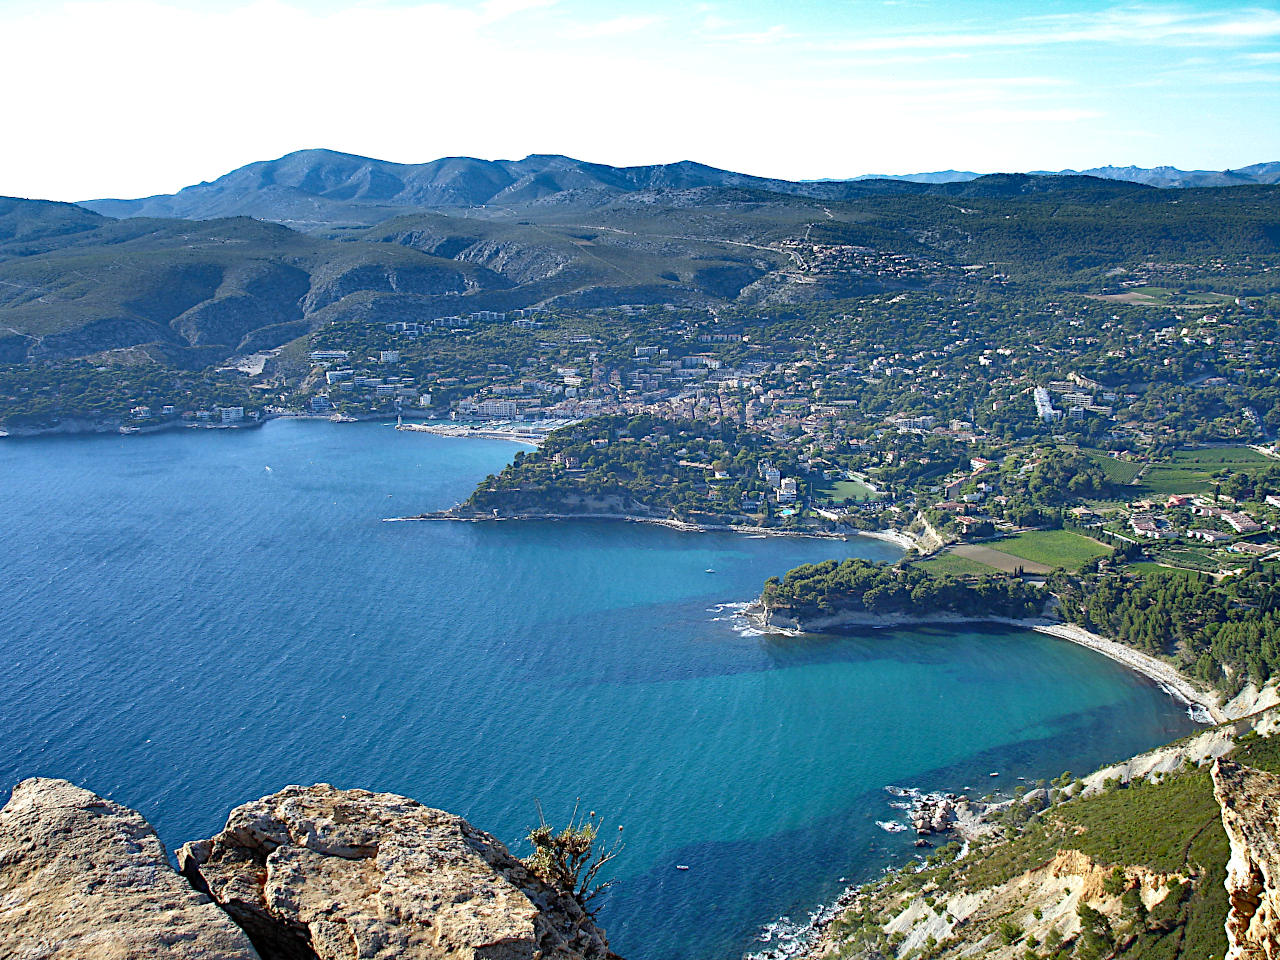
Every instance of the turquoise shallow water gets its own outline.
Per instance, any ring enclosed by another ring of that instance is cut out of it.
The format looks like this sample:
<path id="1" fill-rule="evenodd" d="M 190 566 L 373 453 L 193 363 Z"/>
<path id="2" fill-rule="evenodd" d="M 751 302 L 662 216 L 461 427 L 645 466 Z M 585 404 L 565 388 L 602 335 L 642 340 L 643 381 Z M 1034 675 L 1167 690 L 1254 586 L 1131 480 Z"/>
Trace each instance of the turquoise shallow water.
<path id="1" fill-rule="evenodd" d="M 448 506 L 514 455 L 512 444 L 398 433 L 382 425 L 276 421 L 261 430 L 0 442 L 0 677 L 0 788 L 28 775 L 62 776 L 142 810 L 170 846 L 217 831 L 230 807 L 293 782 L 321 781 L 399 792 L 462 814 L 514 846 L 536 819 L 535 797 L 553 820 L 567 815 L 576 797 L 624 826 L 628 840 L 603 917 L 617 951 L 632 960 L 715 960 L 753 949 L 762 926 L 785 913 L 798 919 L 849 881 L 868 878 L 913 853 L 908 839 L 874 825 L 894 816 L 884 784 L 954 790 L 1086 770 L 1179 736 L 1193 726 L 1176 704 L 1153 686 L 1094 653 L 1050 637 L 994 627 L 881 632 L 802 639 L 748 635 L 724 605 L 750 599 L 765 577 L 806 561 L 853 555 L 892 560 L 897 548 L 881 543 L 685 534 L 623 523 L 383 524 L 379 518 Z"/>

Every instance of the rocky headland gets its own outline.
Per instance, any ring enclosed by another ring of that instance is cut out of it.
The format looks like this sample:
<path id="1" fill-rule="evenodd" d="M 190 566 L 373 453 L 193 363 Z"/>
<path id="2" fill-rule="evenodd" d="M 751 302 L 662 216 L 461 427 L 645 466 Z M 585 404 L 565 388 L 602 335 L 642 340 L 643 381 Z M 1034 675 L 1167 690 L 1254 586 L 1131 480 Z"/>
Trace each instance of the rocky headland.
<path id="1" fill-rule="evenodd" d="M 328 785 L 294 786 L 232 810 L 224 830 L 212 838 L 185 844 L 177 854 L 182 873 L 173 870 L 153 829 L 140 814 L 61 780 L 34 779 L 21 782 L 0 815 L 0 956 L 63 960 L 173 957 L 188 960 L 615 960 L 603 932 L 572 896 L 540 881 L 497 840 L 456 816 L 396 795 L 336 789 Z"/>

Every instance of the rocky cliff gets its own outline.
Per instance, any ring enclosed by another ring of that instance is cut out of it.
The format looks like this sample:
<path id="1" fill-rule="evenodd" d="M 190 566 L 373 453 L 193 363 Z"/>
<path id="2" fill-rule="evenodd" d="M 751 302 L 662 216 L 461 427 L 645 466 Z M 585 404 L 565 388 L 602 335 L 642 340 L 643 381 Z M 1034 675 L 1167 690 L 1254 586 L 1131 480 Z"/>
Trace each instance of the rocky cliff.
<path id="1" fill-rule="evenodd" d="M 538 880 L 493 837 L 478 830 L 460 818 L 396 795 L 321 786 L 290 788 L 233 810 L 223 831 L 210 840 L 186 844 L 179 852 L 179 868 L 245 928 L 265 957 L 331 960 L 386 958 L 446 960 L 604 960 L 612 956 L 603 935 L 571 897 L 562 896 Z"/>
<path id="2" fill-rule="evenodd" d="M 1280 956 L 1280 835 L 1280 776 L 1219 759 L 1213 769 L 1214 792 L 1222 811 L 1222 821 L 1230 843 L 1230 857 L 1227 867 L 1226 886 L 1230 903 L 1226 926 L 1229 949 L 1226 960 L 1274 960 Z"/>
<path id="3" fill-rule="evenodd" d="M 0 956 L 62 960 L 162 957 L 184 960 L 255 960 L 258 956 L 245 934 L 217 907 L 172 870 L 158 837 L 141 815 L 62 780 L 32 779 L 19 783 L 0 815 Z"/>
<path id="4" fill-rule="evenodd" d="M 0 956 L 64 960 L 129 960 L 158 957 L 197 960 L 615 960 L 603 933 L 573 899 L 539 881 L 494 838 L 457 817 L 399 796 L 327 786 L 291 787 L 233 810 L 223 831 L 212 839 L 185 844 L 178 853 L 182 873 L 174 872 L 154 831 L 139 814 L 61 780 L 29 780 L 19 784 L 0 816 Z"/>

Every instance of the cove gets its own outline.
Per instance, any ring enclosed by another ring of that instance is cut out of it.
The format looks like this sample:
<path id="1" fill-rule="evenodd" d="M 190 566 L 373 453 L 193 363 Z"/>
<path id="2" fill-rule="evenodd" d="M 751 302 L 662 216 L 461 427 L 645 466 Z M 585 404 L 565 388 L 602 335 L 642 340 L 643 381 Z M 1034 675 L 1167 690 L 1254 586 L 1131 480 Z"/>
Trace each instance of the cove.
<path id="1" fill-rule="evenodd" d="M 257 431 L 189 431 L 145 437 L 74 437 L 0 442 L 0 730 L 0 786 L 33 775 L 64 777 L 141 810 L 169 847 L 216 832 L 231 807 L 289 784 L 323 781 L 405 794 L 463 815 L 521 852 L 520 838 L 536 821 L 535 799 L 553 820 L 564 820 L 578 797 L 628 838 L 602 918 L 616 951 L 630 960 L 716 960 L 756 949 L 760 928 L 784 914 L 799 919 L 846 883 L 865 880 L 914 853 L 909 840 L 874 825 L 892 817 L 886 783 L 957 791 L 1087 770 L 1178 737 L 1193 728 L 1182 709 L 1153 685 L 1091 651 L 1025 631 L 979 625 L 795 639 L 747 632 L 730 606 L 751 599 L 765 578 L 803 562 L 852 556 L 891 561 L 898 548 L 866 538 L 843 541 L 684 533 L 625 523 L 382 524 L 382 518 L 448 507 L 515 454 L 511 443 L 398 433 L 384 425 L 276 421 Z"/>

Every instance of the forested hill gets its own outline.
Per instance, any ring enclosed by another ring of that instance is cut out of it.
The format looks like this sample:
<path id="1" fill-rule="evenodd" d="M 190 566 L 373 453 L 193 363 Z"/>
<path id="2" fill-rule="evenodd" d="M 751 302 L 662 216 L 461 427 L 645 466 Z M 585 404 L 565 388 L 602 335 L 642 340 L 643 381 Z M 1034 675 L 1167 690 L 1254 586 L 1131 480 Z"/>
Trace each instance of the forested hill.
<path id="1" fill-rule="evenodd" d="M 1119 279 L 1137 270 L 1164 273 L 1236 296 L 1264 294 L 1280 287 L 1280 186 L 1167 191 L 1095 178 L 1000 175 L 958 184 L 864 183 L 841 199 L 842 188 L 815 184 L 838 198 L 803 196 L 772 182 L 690 186 L 711 179 L 704 168 L 656 169 L 608 189 L 565 189 L 565 170 L 537 181 L 557 191 L 521 205 L 481 211 L 446 208 L 417 212 L 382 203 L 408 195 L 413 178 L 387 182 L 370 171 L 327 174 L 321 171 L 259 171 L 253 189 L 233 193 L 244 201 L 194 209 L 193 216 L 238 212 L 285 220 L 285 214 L 257 206 L 254 197 L 294 197 L 307 188 L 310 232 L 242 217 L 190 220 L 137 217 L 120 221 L 73 205 L 0 199 L 0 362 L 83 357 L 139 347 L 148 359 L 196 370 L 238 353 L 278 346 L 336 320 L 388 323 L 531 307 L 573 310 L 649 303 L 710 308 L 728 304 L 765 309 L 819 301 L 922 289 L 946 295 L 983 289 L 1118 294 Z M 355 226 L 316 229 L 331 201 L 360 211 Z M 456 172 L 459 185 L 476 183 L 476 175 Z"/>
<path id="2" fill-rule="evenodd" d="M 902 615 L 925 616 L 943 614 L 980 618 L 985 617 L 1022 618 L 1039 616 L 1047 596 L 1042 589 L 1017 578 L 996 574 L 964 579 L 932 574 L 916 566 L 898 566 L 850 558 L 842 562 L 831 560 L 792 569 L 783 578 L 772 577 L 765 583 L 761 598 L 766 617 L 778 610 L 800 620 L 836 614 Z"/>

